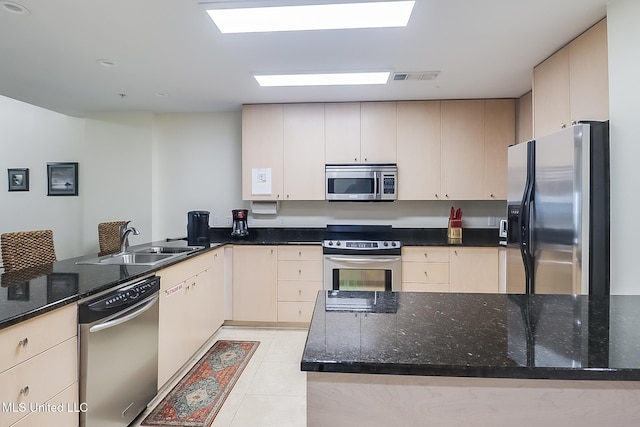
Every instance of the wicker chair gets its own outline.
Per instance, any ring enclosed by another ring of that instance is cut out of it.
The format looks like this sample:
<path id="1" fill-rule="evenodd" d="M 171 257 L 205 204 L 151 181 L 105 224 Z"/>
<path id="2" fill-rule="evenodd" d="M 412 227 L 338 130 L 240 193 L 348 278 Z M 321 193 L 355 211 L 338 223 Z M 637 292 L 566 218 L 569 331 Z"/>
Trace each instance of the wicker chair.
<path id="1" fill-rule="evenodd" d="M 110 222 L 98 223 L 98 237 L 100 250 L 99 255 L 100 256 L 116 253 L 120 251 L 120 230 L 121 226 L 124 226 L 128 223 L 125 221 L 114 221 Z M 128 247 L 128 238 L 124 245 Z"/>
<path id="2" fill-rule="evenodd" d="M 36 230 L 34 231 L 28 231 L 4 233 L 0 236 L 1 251 L 5 272 L 15 271 L 31 267 L 53 263 L 56 259 L 52 230 Z"/>

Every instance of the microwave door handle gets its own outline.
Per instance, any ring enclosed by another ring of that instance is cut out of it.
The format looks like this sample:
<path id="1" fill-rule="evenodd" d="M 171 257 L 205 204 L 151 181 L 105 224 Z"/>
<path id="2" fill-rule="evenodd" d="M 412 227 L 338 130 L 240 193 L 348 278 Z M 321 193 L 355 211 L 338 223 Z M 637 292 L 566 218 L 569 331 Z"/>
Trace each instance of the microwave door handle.
<path id="1" fill-rule="evenodd" d="M 380 197 L 381 199 L 381 192 L 380 179 L 380 175 L 381 174 L 377 173 L 375 175 L 375 188 L 374 190 L 375 198 L 379 199 Z"/>

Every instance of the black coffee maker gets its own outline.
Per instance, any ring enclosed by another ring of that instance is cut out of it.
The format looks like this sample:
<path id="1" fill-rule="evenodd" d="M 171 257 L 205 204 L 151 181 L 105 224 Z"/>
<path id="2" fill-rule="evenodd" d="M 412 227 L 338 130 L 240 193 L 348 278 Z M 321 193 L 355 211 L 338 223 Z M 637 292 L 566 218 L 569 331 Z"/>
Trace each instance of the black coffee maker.
<path id="1" fill-rule="evenodd" d="M 238 209 L 236 210 L 232 210 L 233 219 L 232 230 L 231 236 L 236 237 L 245 237 L 249 235 L 247 222 L 248 210 L 244 209 Z"/>
<path id="2" fill-rule="evenodd" d="M 204 246 L 209 245 L 210 241 L 209 218 L 210 211 L 188 211 L 187 238 L 187 245 Z"/>

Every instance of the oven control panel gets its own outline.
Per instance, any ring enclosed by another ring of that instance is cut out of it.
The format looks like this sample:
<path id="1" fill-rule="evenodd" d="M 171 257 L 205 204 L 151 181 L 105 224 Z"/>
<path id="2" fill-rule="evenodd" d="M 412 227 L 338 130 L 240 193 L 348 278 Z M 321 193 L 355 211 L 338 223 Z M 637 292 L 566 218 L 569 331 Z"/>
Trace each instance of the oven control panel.
<path id="1" fill-rule="evenodd" d="M 355 241 L 349 240 L 345 241 L 341 240 L 323 240 L 323 246 L 331 248 L 331 247 L 347 249 L 358 250 L 377 250 L 391 248 L 401 248 L 401 241 Z"/>

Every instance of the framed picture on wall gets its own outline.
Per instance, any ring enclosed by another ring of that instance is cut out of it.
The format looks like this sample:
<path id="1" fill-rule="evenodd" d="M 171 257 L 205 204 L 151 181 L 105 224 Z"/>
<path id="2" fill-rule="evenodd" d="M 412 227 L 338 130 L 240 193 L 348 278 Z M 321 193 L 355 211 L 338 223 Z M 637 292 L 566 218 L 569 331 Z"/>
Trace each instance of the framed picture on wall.
<path id="1" fill-rule="evenodd" d="M 8 170 L 8 191 L 29 191 L 29 168 L 13 168 Z"/>
<path id="2" fill-rule="evenodd" d="M 61 162 L 59 163 L 47 163 L 48 191 L 48 196 L 78 196 L 78 162 Z"/>

